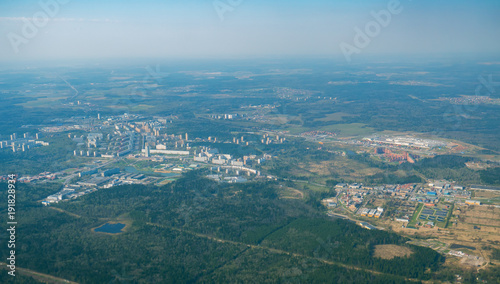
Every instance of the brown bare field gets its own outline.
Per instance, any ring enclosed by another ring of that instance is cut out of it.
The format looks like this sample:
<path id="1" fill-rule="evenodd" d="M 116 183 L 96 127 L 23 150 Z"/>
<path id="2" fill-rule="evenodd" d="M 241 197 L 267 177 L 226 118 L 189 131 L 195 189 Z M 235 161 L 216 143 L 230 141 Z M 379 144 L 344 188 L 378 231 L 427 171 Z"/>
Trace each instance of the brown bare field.
<path id="1" fill-rule="evenodd" d="M 465 220 L 465 223 L 471 224 L 475 224 L 480 225 L 500 227 L 500 220 L 488 219 L 476 217 L 467 217 L 463 220 Z"/>
<path id="2" fill-rule="evenodd" d="M 475 255 L 481 255 L 481 247 L 500 242 L 500 226 L 496 226 L 500 220 L 500 213 L 498 208 L 492 209 L 486 206 L 458 206 L 454 209 L 461 209 L 459 210 L 454 210 L 454 214 L 459 216 L 459 222 L 455 225 L 450 224 L 448 228 L 439 230 L 420 228 L 417 230 L 404 229 L 393 225 L 393 229 L 407 235 L 412 235 L 416 234 L 427 237 L 437 237 L 440 241 L 451 244 L 453 243 L 467 246 L 476 247 Z M 475 226 L 479 228 L 474 229 Z"/>
<path id="3" fill-rule="evenodd" d="M 441 242 L 449 244 L 455 244 L 477 248 L 470 252 L 472 255 L 482 257 L 486 259 L 485 261 L 493 261 L 488 258 L 492 251 L 486 249 L 485 251 L 484 247 L 490 247 L 499 248 L 500 240 L 500 227 L 492 227 L 491 219 L 480 219 L 479 221 L 467 216 L 491 216 L 491 209 L 485 206 L 475 206 L 471 207 L 463 206 L 458 206 L 454 209 L 460 208 L 462 211 L 454 210 L 454 215 L 459 215 L 463 221 L 458 221 L 457 225 L 450 224 L 448 228 L 444 229 L 436 228 L 424 228 L 422 227 L 417 230 L 405 228 L 401 228 L 401 223 L 388 220 L 380 220 L 380 225 L 384 227 L 389 228 L 398 233 L 412 237 L 418 236 L 425 238 L 436 238 Z M 456 265 L 467 267 L 470 263 L 466 261 L 462 263 L 461 259 L 457 260 Z M 466 221 L 474 221 L 478 224 L 480 222 L 486 225 L 475 225 Z M 494 217 L 499 218 L 496 208 Z M 477 266 L 480 263 L 472 263 Z M 475 226 L 480 229 L 474 229 Z"/>
<path id="4" fill-rule="evenodd" d="M 469 266 L 478 267 L 484 264 L 485 261 L 483 257 L 463 257 L 460 262 L 462 265 Z"/>
<path id="5" fill-rule="evenodd" d="M 487 226 L 500 227 L 500 208 L 497 208 L 489 206 L 471 206 L 469 207 L 461 207 L 461 211 L 459 215 L 459 220 L 464 223 L 469 224 L 478 224 Z"/>
<path id="6" fill-rule="evenodd" d="M 481 239 L 486 245 L 490 242 L 495 242 L 500 241 L 500 209 L 489 206 L 457 206 L 456 209 L 461 209 L 453 212 L 457 215 L 459 220 L 457 225 L 453 225 L 448 228 L 456 234 L 455 238 L 464 241 L 469 241 Z M 480 245 L 478 244 L 473 245 L 477 247 Z M 474 229 L 475 226 L 479 228 Z"/>
<path id="7" fill-rule="evenodd" d="M 290 173 L 296 176 L 304 176 L 308 177 L 311 176 L 311 171 L 307 170 L 308 166 L 305 164 L 299 164 L 298 167 L 293 168 L 295 169 L 290 170 Z"/>
<path id="8" fill-rule="evenodd" d="M 476 225 L 460 222 L 455 226 L 452 228 L 454 228 L 458 231 L 462 231 L 464 235 L 462 236 L 464 237 L 470 235 L 470 236 L 474 235 L 481 236 L 481 238 L 486 239 L 490 239 L 493 241 L 500 241 L 500 228 L 498 227 L 485 226 L 478 224 L 480 225 Z M 476 230 L 475 231 L 474 226 L 476 226 L 480 228 L 480 230 Z M 489 235 L 490 236 L 485 236 L 485 235 Z"/>
<path id="9" fill-rule="evenodd" d="M 319 164 L 311 164 L 309 167 L 309 171 L 320 175 L 329 175 L 331 166 L 332 163 L 328 161 L 324 161 Z"/>
<path id="10" fill-rule="evenodd" d="M 384 259 L 392 259 L 396 257 L 406 257 L 410 256 L 413 252 L 412 250 L 408 248 L 403 246 L 394 245 L 388 244 L 390 245 L 376 245 L 375 248 L 374 257 L 376 257 Z"/>
<path id="11" fill-rule="evenodd" d="M 374 199 L 372 203 L 371 202 L 372 206 L 379 207 L 383 207 L 386 202 L 386 200 L 382 199 L 377 199 L 379 198 L 375 199 Z"/>
<path id="12" fill-rule="evenodd" d="M 494 191 L 483 191 L 475 190 L 475 197 L 473 198 L 486 198 L 486 199 L 498 197 L 500 196 L 500 192 Z"/>
<path id="13" fill-rule="evenodd" d="M 281 198 L 296 199 L 302 199 L 304 198 L 304 194 L 300 191 L 296 189 L 288 187 L 284 187 L 281 193 Z"/>
<path id="14" fill-rule="evenodd" d="M 451 148 L 451 152 L 462 152 L 470 148 L 465 145 L 463 145 L 456 143 L 449 143 L 447 147 Z"/>

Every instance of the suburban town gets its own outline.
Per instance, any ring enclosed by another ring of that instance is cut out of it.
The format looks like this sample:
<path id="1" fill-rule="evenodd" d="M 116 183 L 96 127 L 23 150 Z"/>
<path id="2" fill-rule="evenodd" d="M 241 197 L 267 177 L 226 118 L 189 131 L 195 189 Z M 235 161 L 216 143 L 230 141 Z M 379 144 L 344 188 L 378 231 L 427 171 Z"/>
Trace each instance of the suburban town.
<path id="1" fill-rule="evenodd" d="M 291 139 L 300 138 L 316 143 L 320 151 L 326 143 L 354 145 L 371 156 L 390 162 L 413 164 L 422 157 L 462 147 L 452 142 L 401 136 L 371 136 L 359 140 L 338 138 L 336 133 L 325 131 L 310 131 L 294 135 L 286 131 L 261 131 L 227 138 L 209 137 L 194 137 L 188 133 L 179 134 L 169 133 L 169 129 L 177 118 L 173 116 L 148 118 L 138 115 L 126 113 L 118 116 L 100 117 L 74 117 L 58 122 L 59 126 L 48 126 L 41 128 L 39 134 L 24 133 L 21 139 L 16 132 L 0 144 L 2 148 L 11 148 L 11 152 L 28 151 L 34 147 L 49 146 L 42 139 L 61 132 L 69 133 L 66 137 L 77 146 L 69 151 L 80 166 L 68 168 L 57 172 L 43 172 L 37 175 L 18 177 L 18 182 L 36 184 L 48 182 L 60 183 L 62 189 L 38 201 L 45 206 L 70 201 L 100 190 L 111 190 L 115 186 L 136 184 L 161 186 L 174 181 L 187 171 L 203 168 L 209 170 L 208 178 L 221 183 L 242 183 L 261 180 L 271 180 L 282 183 L 288 180 L 267 173 L 262 166 L 276 157 L 266 153 L 246 153 L 238 157 L 222 151 L 218 147 L 224 146 L 274 145 L 281 146 Z M 475 190 L 498 192 L 500 188 L 484 186 L 465 186 L 457 182 L 445 180 L 429 180 L 425 183 L 386 184 L 338 183 L 332 187 L 337 195 L 321 200 L 326 215 L 351 221 L 368 230 L 397 230 L 409 234 L 416 232 L 436 232 L 453 229 L 468 224 L 460 214 L 470 208 L 479 207 L 500 209 L 500 205 L 474 198 Z M 444 254 L 458 258 L 469 265 L 481 267 L 486 263 L 485 258 L 468 247 L 464 249 L 440 242 L 420 241 L 417 245 L 430 247 Z M 474 231 L 497 229 L 489 224 L 478 222 L 473 227 Z M 236 119 L 237 115 L 224 114 L 211 116 L 211 119 Z M 348 151 L 332 151 L 325 148 L 326 152 L 345 157 Z M 1 180 L 7 180 L 7 176 L 2 176 Z"/>

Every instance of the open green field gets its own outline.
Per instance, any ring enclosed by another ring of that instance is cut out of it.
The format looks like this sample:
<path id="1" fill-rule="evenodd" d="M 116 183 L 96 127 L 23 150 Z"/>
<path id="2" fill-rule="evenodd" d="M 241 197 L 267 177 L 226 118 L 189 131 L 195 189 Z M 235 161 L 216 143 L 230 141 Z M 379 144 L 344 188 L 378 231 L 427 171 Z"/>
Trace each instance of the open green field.
<path id="1" fill-rule="evenodd" d="M 286 129 L 292 134 L 299 134 L 303 132 L 312 131 L 316 130 L 319 131 L 325 131 L 338 133 L 338 136 L 343 137 L 361 136 L 370 134 L 375 132 L 374 128 L 369 127 L 362 123 L 352 123 L 348 124 L 334 124 L 320 127 L 316 128 L 311 128 L 300 126 L 288 126 Z"/>
<path id="2" fill-rule="evenodd" d="M 408 222 L 408 227 L 415 227 L 418 221 L 418 217 L 424 206 L 424 204 L 423 203 L 419 203 L 416 210 L 411 219 L 409 223 Z"/>
<path id="3" fill-rule="evenodd" d="M 63 100 L 69 98 L 66 96 L 62 96 L 58 97 L 42 97 L 28 102 L 22 103 L 20 105 L 27 108 L 36 108 L 34 107 L 41 108 L 39 107 L 44 108 L 56 106 L 61 105 L 60 100 Z"/>
<path id="4" fill-rule="evenodd" d="M 342 112 L 334 112 L 336 113 L 327 114 L 325 117 L 321 118 L 315 120 L 319 121 L 323 121 L 328 122 L 333 121 L 337 122 L 342 121 L 344 117 L 350 117 L 354 115 Z"/>
<path id="5" fill-rule="evenodd" d="M 337 132 L 339 136 L 343 137 L 358 136 L 366 135 L 374 132 L 376 131 L 372 128 L 365 125 L 367 124 L 359 123 L 353 123 L 349 124 L 337 124 L 321 127 L 319 130 L 334 132 Z"/>

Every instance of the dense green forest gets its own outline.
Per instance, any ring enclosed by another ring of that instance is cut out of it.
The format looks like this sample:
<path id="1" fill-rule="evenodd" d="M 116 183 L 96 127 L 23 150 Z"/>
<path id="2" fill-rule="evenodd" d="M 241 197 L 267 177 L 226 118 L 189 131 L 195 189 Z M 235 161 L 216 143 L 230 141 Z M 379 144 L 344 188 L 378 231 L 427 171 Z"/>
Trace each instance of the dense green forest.
<path id="1" fill-rule="evenodd" d="M 397 235 L 378 230 L 370 231 L 348 222 L 341 220 L 334 221 L 321 219 L 302 218 L 293 221 L 289 225 L 266 238 L 263 244 L 268 244 L 274 247 L 303 254 L 368 268 L 374 269 L 381 272 L 402 275 L 410 278 L 427 279 L 431 276 L 425 270 L 436 271 L 444 260 L 442 256 L 431 249 L 427 248 L 405 245 L 405 239 Z M 410 247 L 413 252 L 412 257 L 396 258 L 389 260 L 373 257 L 373 246 L 381 244 L 395 244 Z"/>
<path id="2" fill-rule="evenodd" d="M 23 275 L 16 271 L 16 275 L 14 277 L 7 274 L 7 270 L 0 269 L 0 283 L 4 283 L 25 284 L 29 284 L 42 283 L 31 277 Z"/>
<path id="3" fill-rule="evenodd" d="M 373 247 L 378 244 L 396 244 L 406 246 L 405 239 L 393 233 L 367 230 L 347 221 L 326 218 L 313 206 L 299 200 L 280 199 L 277 192 L 279 187 L 274 182 L 239 184 L 220 184 L 202 177 L 199 172 L 191 172 L 174 183 L 161 187 L 132 185 L 100 190 L 74 201 L 60 203 L 55 206 L 73 215 L 40 206 L 28 200 L 53 191 L 55 187 L 48 184 L 47 188 L 19 185 L 19 204 L 26 204 L 19 208 L 18 233 L 20 237 L 17 253 L 19 266 L 81 283 L 116 283 L 127 280 L 133 283 L 214 282 L 257 282 L 322 283 L 326 282 L 349 283 L 404 283 L 406 278 L 429 279 L 440 266 L 444 258 L 430 249 L 410 246 L 414 253 L 411 257 L 386 260 L 373 257 Z M 91 230 L 108 221 L 121 221 L 129 224 L 124 233 L 113 235 L 97 233 Z M 0 239 L 3 243 L 7 235 L 1 234 Z M 5 214 L 5 207 L 1 207 L 1 214 Z M 2 249 L 2 258 L 7 255 Z M 380 271 L 375 275 L 370 270 Z"/>
<path id="4" fill-rule="evenodd" d="M 466 162 L 477 161 L 477 159 L 468 157 L 464 157 L 456 155 L 438 155 L 434 157 L 421 159 L 414 164 L 406 163 L 395 165 L 373 160 L 368 153 L 351 155 L 350 154 L 349 158 L 356 161 L 361 162 L 369 166 L 384 170 L 384 173 L 379 173 L 371 176 L 367 176 L 362 182 L 366 182 L 371 184 L 394 183 L 420 183 L 425 181 L 419 175 L 426 177 L 428 179 L 441 179 L 452 180 L 466 184 L 482 184 L 491 185 L 500 184 L 499 175 L 500 177 L 500 168 L 492 168 L 481 171 L 476 171 L 468 168 L 465 164 Z M 405 171 L 406 176 L 395 175 L 395 171 Z"/>
<path id="5" fill-rule="evenodd" d="M 497 168 L 491 168 L 484 170 L 480 171 L 480 175 L 481 179 L 485 184 L 500 185 L 500 167 L 495 167 Z"/>
<path id="6" fill-rule="evenodd" d="M 384 172 L 358 177 L 354 177 L 346 176 L 342 177 L 336 176 L 336 171 L 330 171 L 331 176 L 324 176 L 324 178 L 334 178 L 340 182 L 361 182 L 367 184 L 390 184 L 421 183 L 425 182 L 424 177 L 427 179 L 440 179 L 453 180 L 460 183 L 467 184 L 499 184 L 500 168 L 492 168 L 482 171 L 476 171 L 468 168 L 464 163 L 475 160 L 474 158 L 464 157 L 456 155 L 438 155 L 434 157 L 421 159 L 414 164 L 406 163 L 398 164 L 388 163 L 374 159 L 367 153 L 356 154 L 352 152 L 347 155 L 348 159 L 354 162 L 361 163 L 363 167 L 370 167 L 382 170 Z M 303 163 L 307 163 L 311 165 L 316 165 L 324 161 L 331 161 L 339 158 L 335 154 L 315 149 L 311 143 L 295 141 L 291 145 L 287 145 L 286 149 L 282 149 L 278 146 L 274 145 L 275 149 L 265 149 L 274 154 L 279 158 L 267 162 L 266 166 L 270 173 L 279 177 L 298 180 L 310 180 L 321 177 L 314 173 L 305 173 L 297 174 L 297 164 Z"/>

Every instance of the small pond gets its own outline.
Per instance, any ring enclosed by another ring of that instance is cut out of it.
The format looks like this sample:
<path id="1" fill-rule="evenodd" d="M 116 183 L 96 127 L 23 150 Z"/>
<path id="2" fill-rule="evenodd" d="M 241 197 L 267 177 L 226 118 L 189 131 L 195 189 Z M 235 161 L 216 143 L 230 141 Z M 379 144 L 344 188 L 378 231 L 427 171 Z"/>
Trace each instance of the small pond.
<path id="1" fill-rule="evenodd" d="M 120 223 L 107 223 L 93 230 L 96 232 L 108 233 L 113 234 L 121 233 L 123 228 L 127 225 Z"/>

